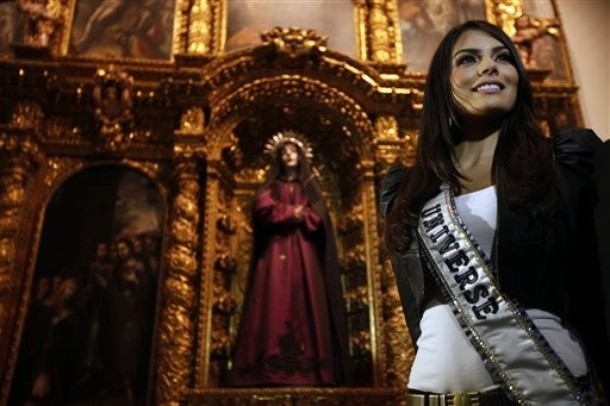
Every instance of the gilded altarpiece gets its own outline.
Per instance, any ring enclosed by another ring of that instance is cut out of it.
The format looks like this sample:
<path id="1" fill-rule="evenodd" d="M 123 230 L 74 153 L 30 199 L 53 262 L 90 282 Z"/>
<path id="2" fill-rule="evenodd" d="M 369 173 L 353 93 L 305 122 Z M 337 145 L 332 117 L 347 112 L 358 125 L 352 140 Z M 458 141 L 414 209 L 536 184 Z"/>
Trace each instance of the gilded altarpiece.
<path id="1" fill-rule="evenodd" d="M 518 40 L 516 21 L 526 15 L 536 35 L 522 45 L 531 52 L 529 71 L 533 79 L 538 115 L 548 135 L 565 126 L 583 124 L 560 18 L 555 3 L 508 0 L 469 1 L 466 9 L 455 8 L 454 1 L 362 0 L 342 1 L 353 13 L 353 23 L 341 30 L 288 25 L 255 27 L 255 43 L 229 49 L 229 34 L 243 27 L 232 27 L 234 0 L 206 0 L 86 2 L 75 0 L 20 1 L 0 3 L 0 18 L 10 18 L 0 34 L 4 40 L 0 46 L 0 402 L 9 399 L 22 348 L 26 321 L 34 303 L 37 260 L 50 202 L 70 179 L 100 167 L 133 172 L 154 186 L 161 202 L 158 266 L 153 327 L 142 401 L 148 404 L 400 404 L 413 356 L 393 276 L 383 247 L 382 224 L 377 211 L 377 194 L 384 172 L 394 161 L 413 162 L 427 61 L 409 59 L 414 45 L 407 34 L 419 14 L 459 22 L 471 13 L 498 24 Z M 287 128 L 299 132 L 310 141 L 337 238 L 349 330 L 350 357 L 354 366 L 354 386 L 331 388 L 230 388 L 225 384 L 241 310 L 252 245 L 251 203 L 268 165 L 262 152 L 268 137 Z M 69 395 L 77 400 L 134 402 L 126 390 L 109 399 L 100 394 Z M 543 64 L 548 53 L 554 54 L 553 65 Z M 449 28 L 436 25 L 438 33 Z"/>

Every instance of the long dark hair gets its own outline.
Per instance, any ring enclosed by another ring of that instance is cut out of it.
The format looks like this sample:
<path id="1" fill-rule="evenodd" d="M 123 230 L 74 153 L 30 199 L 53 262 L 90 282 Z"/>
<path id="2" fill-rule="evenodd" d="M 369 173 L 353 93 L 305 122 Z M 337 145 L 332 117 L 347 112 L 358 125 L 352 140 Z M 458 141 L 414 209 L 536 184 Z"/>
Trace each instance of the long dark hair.
<path id="1" fill-rule="evenodd" d="M 438 47 L 431 61 L 424 90 L 423 112 L 420 124 L 416 163 L 401 185 L 393 207 L 387 218 L 386 237 L 388 248 L 395 252 L 402 252 L 409 246 L 413 237 L 412 230 L 416 227 L 418 215 L 424 203 L 438 193 L 440 184 L 445 182 L 456 194 L 460 189 L 461 176 L 454 163 L 455 146 L 461 141 L 460 112 L 451 90 L 452 56 L 454 45 L 466 31 L 481 31 L 502 43 L 510 53 L 512 62 L 518 73 L 517 95 L 515 105 L 501 120 L 499 137 L 494 157 L 493 176 L 498 187 L 498 192 L 509 206 L 532 215 L 549 212 L 559 204 L 559 188 L 556 174 L 549 156 L 550 150 L 533 112 L 533 94 L 531 85 L 515 45 L 502 29 L 485 21 L 472 20 L 452 29 L 444 38 Z"/>

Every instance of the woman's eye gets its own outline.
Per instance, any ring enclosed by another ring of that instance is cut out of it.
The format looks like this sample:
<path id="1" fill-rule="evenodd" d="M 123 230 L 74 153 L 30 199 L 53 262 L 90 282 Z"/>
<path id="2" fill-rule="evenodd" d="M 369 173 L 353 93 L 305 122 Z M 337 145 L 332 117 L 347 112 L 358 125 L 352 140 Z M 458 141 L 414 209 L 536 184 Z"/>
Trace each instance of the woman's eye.
<path id="1" fill-rule="evenodd" d="M 476 61 L 475 57 L 471 55 L 463 55 L 458 58 L 456 62 L 457 65 L 462 65 L 472 63 Z"/>
<path id="2" fill-rule="evenodd" d="M 513 63 L 513 59 L 510 53 L 502 53 L 497 56 L 497 60 L 502 61 L 509 62 Z"/>

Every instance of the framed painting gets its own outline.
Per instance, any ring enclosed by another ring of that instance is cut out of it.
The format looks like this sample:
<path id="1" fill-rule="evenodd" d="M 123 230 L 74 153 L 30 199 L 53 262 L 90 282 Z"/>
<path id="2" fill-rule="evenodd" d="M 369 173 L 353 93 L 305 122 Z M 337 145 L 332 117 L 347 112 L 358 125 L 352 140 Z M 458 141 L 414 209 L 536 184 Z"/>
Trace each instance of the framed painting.
<path id="1" fill-rule="evenodd" d="M 172 46 L 176 0 L 77 0 L 75 7 L 69 50 L 69 54 L 90 57 L 100 57 L 168 60 L 172 58 Z"/>
<path id="2" fill-rule="evenodd" d="M 147 396 L 150 356 L 152 345 L 156 288 L 159 270 L 160 246 L 164 211 L 160 192 L 148 178 L 133 170 L 114 166 L 104 166 L 86 170 L 70 178 L 53 196 L 47 207 L 31 288 L 30 299 L 11 387 L 9 404 L 101 404 L 144 404 Z"/>
<path id="3" fill-rule="evenodd" d="M 434 52 L 444 35 L 453 27 L 465 21 L 472 19 L 485 19 L 485 0 L 398 0 L 398 14 L 404 61 L 407 65 L 407 70 L 413 72 L 426 72 Z"/>
<path id="4" fill-rule="evenodd" d="M 303 29 L 313 29 L 320 35 L 328 37 L 328 47 L 356 58 L 356 38 L 354 5 L 352 0 L 310 0 L 288 1 L 248 0 L 228 0 L 227 25 L 224 51 L 230 51 L 261 44 L 260 34 L 265 31 L 277 26 L 286 28 L 291 27 L 297 27 Z"/>

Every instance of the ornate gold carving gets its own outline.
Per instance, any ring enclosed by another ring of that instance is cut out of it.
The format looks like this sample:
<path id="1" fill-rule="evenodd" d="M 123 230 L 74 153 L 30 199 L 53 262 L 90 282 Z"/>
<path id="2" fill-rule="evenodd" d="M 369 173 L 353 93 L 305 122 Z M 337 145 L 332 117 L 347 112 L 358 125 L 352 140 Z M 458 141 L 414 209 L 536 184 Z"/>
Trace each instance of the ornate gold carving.
<path id="1" fill-rule="evenodd" d="M 383 141 L 400 141 L 398 130 L 398 126 L 396 118 L 391 116 L 380 116 L 375 122 L 375 128 L 378 140 Z"/>
<path id="2" fill-rule="evenodd" d="M 191 391 L 187 396 L 188 405 L 203 405 L 244 406 L 249 405 L 302 406 L 322 405 L 331 406 L 349 405 L 354 406 L 396 406 L 405 405 L 405 401 L 401 399 L 404 389 L 386 388 L 351 388 L 203 388 Z"/>
<path id="3" fill-rule="evenodd" d="M 215 300 L 213 308 L 216 313 L 231 314 L 235 312 L 236 306 L 236 302 L 231 293 L 226 291 L 219 286 L 214 286 L 214 292 Z M 221 336 L 220 332 L 215 329 L 214 333 Z M 224 331 L 224 336 L 228 337 L 228 331 Z"/>
<path id="4" fill-rule="evenodd" d="M 415 355 L 415 351 L 410 339 L 403 312 L 394 276 L 389 261 L 384 261 L 381 268 L 382 272 L 382 283 L 385 287 L 382 297 L 383 314 L 388 316 L 383 321 L 384 328 L 383 329 L 384 340 L 386 343 L 388 366 L 386 371 L 388 384 L 393 387 L 406 387 L 411 366 Z"/>
<path id="5" fill-rule="evenodd" d="M 315 60 L 326 51 L 326 47 L 328 38 L 317 34 L 314 30 L 308 29 L 274 27 L 273 29 L 264 32 L 260 35 L 263 43 L 272 45 L 278 59 L 286 65 L 302 66 L 303 63 L 308 60 Z"/>
<path id="6" fill-rule="evenodd" d="M 215 253 L 212 268 L 209 267 L 211 260 L 206 267 L 206 272 L 211 273 L 213 304 L 211 310 L 212 328 L 211 335 L 213 342 L 210 348 L 208 382 L 215 386 L 219 385 L 222 376 L 228 367 L 230 348 L 230 335 L 232 323 L 232 317 L 235 312 L 237 303 L 232 294 L 231 289 L 240 262 L 233 254 L 233 239 L 236 234 L 223 226 L 230 225 L 230 221 L 222 221 L 222 219 L 230 219 L 235 203 L 234 195 L 224 182 L 217 181 L 218 185 L 216 199 L 218 203 L 216 218 L 221 221 L 216 223 L 215 237 L 213 241 Z M 211 292 L 208 287 L 207 292 Z"/>
<path id="7" fill-rule="evenodd" d="M 357 311 L 364 310 L 368 309 L 369 305 L 369 301 L 368 288 L 367 286 L 360 286 L 350 291 L 347 295 L 349 306 L 350 311 Z"/>
<path id="8" fill-rule="evenodd" d="M 217 221 L 217 227 L 219 230 L 229 234 L 234 234 L 236 231 L 236 226 L 230 214 L 226 214 L 219 217 Z"/>
<path id="9" fill-rule="evenodd" d="M 221 317 L 213 316 L 211 340 L 210 355 L 214 358 L 225 358 L 230 354 L 231 342 L 229 335 L 227 333 L 223 323 L 224 320 Z M 212 364 L 213 372 L 211 375 L 217 376 L 221 373 L 219 364 Z M 219 307 L 218 300 L 214 306 L 214 310 L 218 311 Z M 227 295 L 225 292 L 223 295 Z"/>
<path id="10" fill-rule="evenodd" d="M 369 9 L 368 24 L 370 30 L 369 39 L 371 46 L 371 52 L 370 54 L 374 62 L 390 62 L 392 56 L 390 42 L 390 35 L 391 31 L 389 26 L 389 22 L 387 14 L 386 1 L 384 0 L 368 0 Z"/>
<path id="11" fill-rule="evenodd" d="M 48 47 L 63 23 L 63 3 L 59 0 L 17 0 L 17 4 L 18 10 L 25 14 L 27 18 L 24 34 L 24 44 L 37 47 Z"/>
<path id="12" fill-rule="evenodd" d="M 195 296 L 194 283 L 197 270 L 197 248 L 200 242 L 200 237 L 196 230 L 199 223 L 199 166 L 191 153 L 186 156 L 177 154 L 175 168 L 176 178 L 175 182 L 177 192 L 174 198 L 171 211 L 169 247 L 165 255 L 168 265 L 167 274 L 163 283 L 162 295 L 164 303 L 161 312 L 159 328 L 158 363 L 156 381 L 156 399 L 159 404 L 178 404 L 192 377 L 192 361 L 195 332 L 192 318 L 195 308 Z"/>
<path id="13" fill-rule="evenodd" d="M 42 109 L 38 103 L 30 101 L 21 101 L 16 104 L 11 121 L 11 126 L 15 128 L 24 129 L 32 129 L 36 130 L 40 128 L 44 118 L 44 115 Z"/>
<path id="14" fill-rule="evenodd" d="M 210 127 L 221 127 L 220 123 L 228 120 L 246 105 L 254 105 L 263 100 L 271 100 L 281 94 L 284 99 L 306 99 L 324 105 L 331 109 L 341 113 L 344 119 L 355 127 L 361 135 L 365 137 L 374 133 L 372 124 L 360 105 L 344 93 L 317 80 L 298 75 L 283 75 L 279 77 L 254 80 L 241 88 L 217 106 L 213 112 Z M 360 144 L 364 152 L 368 153 L 368 141 L 363 139 Z M 210 150 L 217 151 L 220 145 L 214 145 Z M 215 157 L 220 152 L 214 152 Z M 235 119 L 241 118 L 236 115 Z M 350 131 L 346 126 L 345 130 Z"/>
<path id="15" fill-rule="evenodd" d="M 44 123 L 45 125 L 44 134 L 48 139 L 52 139 L 57 142 L 70 143 L 76 143 L 81 139 L 82 135 L 80 128 L 70 126 L 70 120 L 65 117 L 56 117 L 49 117 Z"/>
<path id="16" fill-rule="evenodd" d="M 533 50 L 536 40 L 547 34 L 556 36 L 558 33 L 558 22 L 553 19 L 537 19 L 532 17 L 527 14 L 520 14 L 513 21 L 512 39 L 519 51 L 522 60 L 526 68 L 530 70 L 535 70 L 539 69 L 533 56 Z M 548 70 L 547 74 L 551 72 Z"/>
<path id="17" fill-rule="evenodd" d="M 47 187 L 50 187 L 56 184 L 58 178 L 66 173 L 68 168 L 74 166 L 75 162 L 72 160 L 64 158 L 53 157 L 47 159 L 46 172 L 44 182 Z"/>
<path id="18" fill-rule="evenodd" d="M 107 69 L 98 69 L 94 79 L 93 98 L 95 102 L 94 117 L 99 125 L 98 148 L 105 151 L 116 152 L 125 150 L 135 135 L 133 131 L 132 94 L 132 88 L 133 78 L 126 73 L 117 69 L 113 64 Z"/>
<path id="19" fill-rule="evenodd" d="M 237 259 L 225 253 L 226 254 L 221 254 L 217 256 L 215 263 L 215 269 L 221 272 L 226 273 L 230 273 L 228 274 L 234 273 L 237 267 L 238 263 Z"/>
<path id="20" fill-rule="evenodd" d="M 515 32 L 514 21 L 517 16 L 521 15 L 523 11 L 522 6 L 522 0 L 492 0 L 492 4 L 486 3 L 488 12 L 487 15 L 490 21 L 501 27 L 507 34 L 511 35 Z"/>
<path id="21" fill-rule="evenodd" d="M 202 54 L 209 53 L 210 51 L 211 35 L 210 30 L 212 26 L 211 21 L 212 21 L 211 8 L 208 0 L 194 0 L 192 3 L 189 15 L 189 24 L 188 47 L 187 49 L 189 53 Z"/>
<path id="22" fill-rule="evenodd" d="M 27 177 L 34 166 L 39 163 L 41 156 L 37 145 L 32 142 L 30 138 L 17 138 L 4 135 L 0 135 L 0 187 L 0 206 L 5 212 L 11 212 L 23 203 L 25 195 L 25 188 Z"/>
<path id="23" fill-rule="evenodd" d="M 177 132 L 178 135 L 199 135 L 203 133 L 205 124 L 205 117 L 203 111 L 200 107 L 192 107 L 185 111 L 181 119 L 180 128 Z"/>
<path id="24" fill-rule="evenodd" d="M 0 134 L 0 337 L 7 337 L 4 333 L 11 320 L 6 316 L 10 311 L 9 301 L 11 288 L 17 284 L 16 278 L 21 273 L 15 272 L 18 256 L 22 251 L 17 248 L 22 246 L 24 236 L 19 229 L 24 227 L 22 217 L 26 205 L 32 173 L 41 160 L 41 155 L 36 144 L 28 137 L 19 137 Z M 4 386 L 0 388 L 0 398 L 2 398 L 5 388 Z M 12 364 L 13 360 L 9 360 L 6 365 Z M 17 313 L 13 311 L 13 316 Z"/>

